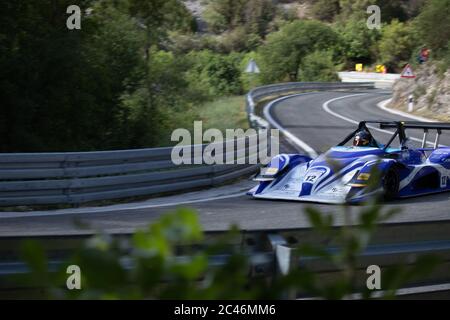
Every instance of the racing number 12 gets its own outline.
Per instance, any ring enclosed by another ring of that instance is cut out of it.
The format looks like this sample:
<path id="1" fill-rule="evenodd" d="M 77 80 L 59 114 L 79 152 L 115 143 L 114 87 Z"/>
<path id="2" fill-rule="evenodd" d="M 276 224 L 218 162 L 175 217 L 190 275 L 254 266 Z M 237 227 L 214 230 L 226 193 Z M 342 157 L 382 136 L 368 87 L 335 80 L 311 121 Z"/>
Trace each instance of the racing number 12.
<path id="1" fill-rule="evenodd" d="M 306 182 L 314 183 L 315 179 L 316 181 L 317 176 L 315 175 L 309 175 L 311 176 L 307 176 L 305 180 L 306 180 Z"/>

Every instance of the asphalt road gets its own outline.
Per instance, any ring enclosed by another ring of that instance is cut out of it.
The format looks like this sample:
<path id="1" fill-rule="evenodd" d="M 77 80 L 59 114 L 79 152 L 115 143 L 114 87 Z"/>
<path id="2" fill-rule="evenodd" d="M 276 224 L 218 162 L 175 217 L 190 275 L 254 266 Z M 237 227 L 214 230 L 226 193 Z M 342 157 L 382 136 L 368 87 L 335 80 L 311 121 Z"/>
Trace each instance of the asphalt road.
<path id="1" fill-rule="evenodd" d="M 240 187 L 235 187 L 232 193 L 222 197 L 215 196 L 209 199 L 191 201 L 187 204 L 183 204 L 183 199 L 188 199 L 188 195 L 180 195 L 176 199 L 168 198 L 165 204 L 163 199 L 153 205 L 134 208 L 118 207 L 113 211 L 88 209 L 68 211 L 63 214 L 56 213 L 33 216 L 33 213 L 20 217 L 3 216 L 0 212 L 0 236 L 37 235 L 57 235 L 87 233 L 97 230 L 116 233 L 131 232 L 137 228 L 142 228 L 164 214 L 180 206 L 193 208 L 198 211 L 200 220 L 205 230 L 227 230 L 231 224 L 238 224 L 241 229 L 251 230 L 270 229 L 285 229 L 309 227 L 304 211 L 306 206 L 314 206 L 326 214 L 334 215 L 336 225 L 344 224 L 344 213 L 341 207 L 333 205 L 305 204 L 298 202 L 258 200 L 244 196 L 244 190 L 253 183 L 241 182 Z M 377 107 L 377 103 L 390 97 L 388 92 L 372 90 L 353 96 L 359 92 L 324 92 L 300 95 L 283 100 L 273 106 L 270 111 L 271 116 L 293 134 L 319 152 L 325 150 L 338 142 L 356 127 L 352 121 L 376 119 L 377 120 L 409 120 L 387 112 Z M 385 205 L 387 209 L 397 208 L 402 211 L 393 217 L 390 222 L 414 222 L 434 220 L 445 220 L 450 218 L 450 192 L 434 195 L 426 196 L 392 202 Z M 450 145 L 450 135 L 446 133 L 442 135 L 441 144 Z M 389 138 L 388 134 L 376 131 L 375 136 L 382 141 Z M 351 216 L 355 219 L 362 207 L 351 207 Z M 418 132 L 410 135 L 421 140 L 422 133 Z M 79 223 L 85 225 L 86 229 L 79 229 Z M 429 139 L 434 140 L 434 136 L 430 134 Z M 337 98 L 343 98 L 335 101 L 329 101 Z M 327 102 L 328 112 L 324 106 Z"/>
<path id="2" fill-rule="evenodd" d="M 272 107 L 270 113 L 275 120 L 297 137 L 301 139 L 319 153 L 327 150 L 338 143 L 353 130 L 356 128 L 356 124 L 348 121 L 352 119 L 355 123 L 364 120 L 403 120 L 407 121 L 411 119 L 386 112 L 377 106 L 378 103 L 389 98 L 390 94 L 385 91 L 368 91 L 365 93 L 359 92 L 323 92 L 300 95 L 280 102 Z M 371 131 L 379 142 L 384 143 L 390 138 L 391 134 L 373 130 Z M 422 141 L 423 132 L 419 130 L 409 130 L 408 136 Z M 450 145 L 450 133 L 443 132 L 439 144 Z M 434 132 L 430 131 L 427 141 L 434 142 Z M 323 105 L 328 102 L 328 108 L 333 114 L 325 111 Z M 413 145 L 420 146 L 420 142 L 412 141 Z M 348 120 L 337 117 L 337 115 L 348 118 Z M 329 102 L 334 99 L 338 100 Z"/>

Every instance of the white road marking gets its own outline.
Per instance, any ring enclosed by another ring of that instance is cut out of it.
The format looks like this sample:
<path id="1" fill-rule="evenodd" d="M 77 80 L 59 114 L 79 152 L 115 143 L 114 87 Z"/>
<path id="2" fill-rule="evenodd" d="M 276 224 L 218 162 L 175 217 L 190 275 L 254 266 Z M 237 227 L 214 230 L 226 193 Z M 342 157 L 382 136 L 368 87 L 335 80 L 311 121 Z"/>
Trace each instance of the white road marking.
<path id="1" fill-rule="evenodd" d="M 433 122 L 433 120 L 426 118 L 418 116 L 413 115 L 402 111 L 386 107 L 386 105 L 392 101 L 392 98 L 385 100 L 378 103 L 377 106 L 378 107 L 384 111 L 385 111 L 389 113 L 412 119 L 416 121 L 427 122 Z"/>
<path id="2" fill-rule="evenodd" d="M 397 289 L 394 296 L 403 296 L 417 294 L 422 294 L 439 292 L 446 291 L 450 290 L 450 283 L 442 283 L 444 284 L 428 285 L 406 288 Z M 358 293 L 353 294 L 349 294 L 344 297 L 345 300 L 359 300 L 363 299 L 362 294 Z M 387 291 L 379 290 L 381 291 L 376 291 L 372 293 L 372 298 L 383 298 Z M 295 300 L 319 300 L 322 298 L 314 297 L 309 298 L 299 298 Z"/>
<path id="3" fill-rule="evenodd" d="M 270 111 L 273 106 L 279 102 L 297 96 L 306 95 L 303 93 L 299 94 L 296 94 L 283 97 L 277 99 L 271 102 L 265 106 L 264 111 L 264 115 L 266 119 L 271 125 L 277 129 L 291 142 L 297 147 L 305 151 L 310 157 L 314 158 L 318 156 L 317 152 L 309 145 L 305 142 L 300 139 L 284 128 L 271 116 Z"/>
<path id="4" fill-rule="evenodd" d="M 50 211 L 43 211 L 21 212 L 0 212 L 0 219 L 15 218 L 31 217 L 54 216 L 68 215 L 79 214 L 102 213 L 108 213 L 127 210 L 128 211 L 142 209 L 177 206 L 196 203 L 206 202 L 211 201 L 245 196 L 244 192 L 239 192 L 239 193 L 230 195 L 218 196 L 200 199 L 181 201 L 168 203 L 154 204 L 150 204 L 138 205 L 131 207 L 95 207 L 72 209 L 66 209 Z"/>
<path id="5" fill-rule="evenodd" d="M 362 93 L 364 94 L 356 94 L 348 95 L 341 97 L 331 99 L 325 102 L 322 106 L 323 110 L 332 115 L 345 121 L 355 124 L 359 124 L 359 121 L 354 120 L 350 118 L 344 116 L 333 111 L 329 108 L 329 105 L 334 102 L 340 100 L 357 96 L 366 95 L 368 94 L 366 93 Z M 392 131 L 381 129 L 373 126 L 367 125 L 367 127 L 373 130 L 391 135 L 395 133 Z M 410 137 L 408 138 L 414 141 L 421 142 L 422 142 L 422 139 L 419 139 L 414 137 Z M 427 145 L 428 144 L 433 146 L 435 142 L 427 141 Z M 443 145 L 438 145 L 441 146 L 445 146 Z"/>

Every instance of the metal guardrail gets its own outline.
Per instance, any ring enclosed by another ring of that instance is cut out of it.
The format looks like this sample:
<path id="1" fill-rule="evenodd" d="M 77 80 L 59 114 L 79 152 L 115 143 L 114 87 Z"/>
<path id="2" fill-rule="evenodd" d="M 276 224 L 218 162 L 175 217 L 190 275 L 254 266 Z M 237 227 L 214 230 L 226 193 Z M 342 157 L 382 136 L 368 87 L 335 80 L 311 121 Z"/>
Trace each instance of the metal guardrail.
<path id="1" fill-rule="evenodd" d="M 289 83 L 282 83 L 258 87 L 250 91 L 247 95 L 247 99 L 246 104 L 247 108 L 248 120 L 250 124 L 253 128 L 269 128 L 267 121 L 255 114 L 255 107 L 257 103 L 270 97 L 284 95 L 301 92 L 308 91 L 336 90 L 347 89 L 374 89 L 375 87 L 373 82 L 343 83 L 306 82 L 293 82 Z"/>
<path id="2" fill-rule="evenodd" d="M 353 71 L 349 72 L 338 72 L 338 75 L 341 80 L 346 83 L 355 82 L 364 82 L 369 81 L 374 83 L 375 88 L 382 89 L 391 89 L 396 81 L 400 78 L 400 74 L 396 74 L 388 73 L 386 74 L 378 73 L 360 72 Z"/>
<path id="3" fill-rule="evenodd" d="M 91 152 L 41 153 L 20 153 L 0 154 L 0 206 L 67 204 L 75 205 L 88 202 L 167 193 L 217 185 L 255 172 L 260 165 L 221 164 L 217 165 L 175 165 L 171 160 L 172 148 L 163 148 Z M 265 120 L 254 114 L 255 103 L 271 96 L 311 90 L 350 89 L 361 89 L 374 88 L 372 83 L 283 83 L 255 88 L 247 96 L 247 110 L 249 121 L 252 127 L 259 129 L 270 127 Z M 244 147 L 234 151 L 234 159 L 244 153 L 250 158 L 268 150 L 258 150 L 259 146 L 251 146 L 247 136 Z M 260 135 L 268 133 L 260 131 Z M 202 153 L 206 146 L 202 145 Z"/>
<path id="4" fill-rule="evenodd" d="M 449 297 L 449 291 L 450 275 L 450 221 L 431 221 L 427 222 L 385 223 L 379 226 L 370 243 L 357 259 L 355 267 L 357 286 L 364 287 L 368 276 L 366 270 L 368 266 L 375 264 L 381 268 L 381 281 L 383 285 L 383 272 L 397 265 L 412 266 L 418 257 L 424 254 L 438 256 L 441 260 L 440 265 L 424 277 L 417 279 L 405 284 L 408 289 L 404 295 L 410 296 L 442 293 L 445 297 Z M 304 256 L 299 256 L 294 249 L 300 244 L 325 245 L 329 251 L 338 250 L 339 244 L 332 242 L 329 237 L 319 234 L 310 228 L 289 230 L 259 230 L 247 231 L 243 230 L 233 238 L 229 238 L 227 244 L 235 247 L 234 251 L 239 250 L 246 255 L 249 261 L 249 276 L 272 278 L 286 273 L 297 268 L 305 268 L 319 275 L 322 280 L 326 282 L 337 278 L 342 271 L 341 266 L 333 264 L 320 258 Z M 12 276 L 29 272 L 27 265 L 20 260 L 20 253 L 21 238 L 11 237 L 0 237 L 0 298 L 4 293 L 9 299 L 14 291 L 18 298 L 26 298 L 30 288 L 12 281 Z M 90 236 L 48 236 L 46 237 L 29 237 L 28 240 L 38 240 L 46 250 L 49 261 L 50 270 L 57 270 L 71 253 L 81 246 Z M 224 265 L 229 257 L 226 253 L 216 256 L 210 256 L 210 265 Z M 211 243 L 214 239 L 223 237 L 223 232 L 207 232 L 205 243 Z M 121 243 L 125 244 L 130 239 L 131 234 L 119 234 L 110 236 L 121 238 Z M 299 292 L 289 298 L 308 297 L 303 293 Z"/>
<path id="5" fill-rule="evenodd" d="M 193 156 L 195 146 L 186 146 L 191 148 L 190 164 L 177 165 L 172 162 L 171 155 L 175 148 L 155 148 L 151 149 L 87 152 L 49 153 L 22 153 L 0 154 L 0 206 L 32 205 L 47 204 L 78 204 L 93 201 L 157 194 L 217 185 L 244 175 L 248 175 L 258 168 L 257 164 L 240 164 L 238 160 L 255 158 L 259 154 L 267 152 L 266 148 L 250 145 L 250 137 L 244 137 L 235 140 L 221 143 L 224 151 L 222 164 L 209 165 L 196 163 L 204 163 Z M 226 145 L 234 144 L 233 151 L 226 153 Z M 207 146 L 201 145 L 201 155 Z M 230 157 L 235 161 L 231 163 L 227 161 Z M 257 163 L 246 161 L 243 163 Z"/>

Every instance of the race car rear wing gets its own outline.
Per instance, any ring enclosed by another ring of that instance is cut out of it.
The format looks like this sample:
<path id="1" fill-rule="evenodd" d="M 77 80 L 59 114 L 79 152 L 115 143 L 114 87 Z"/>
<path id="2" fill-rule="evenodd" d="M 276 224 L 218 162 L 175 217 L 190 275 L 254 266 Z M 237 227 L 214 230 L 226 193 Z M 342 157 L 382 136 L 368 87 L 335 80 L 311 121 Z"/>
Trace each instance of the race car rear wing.
<path id="1" fill-rule="evenodd" d="M 429 130 L 436 130 L 436 135 L 434 145 L 434 149 L 438 148 L 440 136 L 443 130 L 450 130 L 450 123 L 434 122 L 405 121 L 397 121 L 389 122 L 379 121 L 381 122 L 376 121 L 375 123 L 379 123 L 381 129 L 394 128 L 403 133 L 405 129 L 423 129 L 424 133 L 422 141 L 422 148 L 425 148 L 427 142 L 427 138 Z M 367 121 L 368 123 L 372 121 Z"/>

